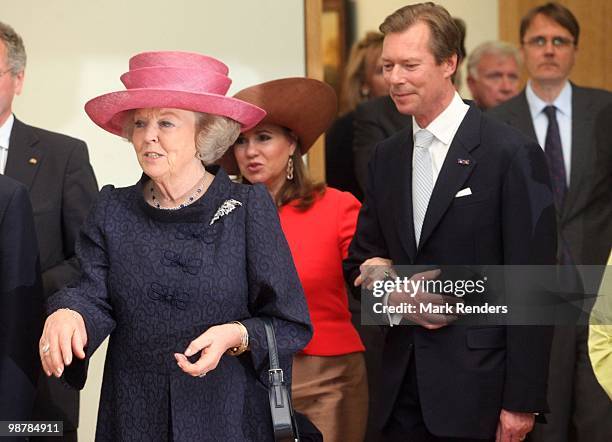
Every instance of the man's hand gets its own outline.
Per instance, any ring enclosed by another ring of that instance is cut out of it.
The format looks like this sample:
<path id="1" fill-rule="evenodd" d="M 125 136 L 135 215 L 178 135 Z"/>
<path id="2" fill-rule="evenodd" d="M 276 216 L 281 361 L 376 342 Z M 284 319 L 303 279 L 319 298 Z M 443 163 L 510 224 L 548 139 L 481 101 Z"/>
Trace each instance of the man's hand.
<path id="1" fill-rule="evenodd" d="M 519 442 L 524 440 L 526 436 L 533 428 L 535 420 L 535 417 L 533 413 L 529 413 L 510 411 L 502 409 L 500 414 L 500 418 L 497 429 L 496 436 L 496 442 Z"/>
<path id="2" fill-rule="evenodd" d="M 397 306 L 397 305 L 406 304 L 414 305 L 415 313 L 407 313 L 402 316 L 412 322 L 431 330 L 441 328 L 451 323 L 457 319 L 457 315 L 451 314 L 421 312 L 421 305 L 426 305 L 431 304 L 435 307 L 445 305 L 454 306 L 462 301 L 458 297 L 428 293 L 421 288 L 424 281 L 436 279 L 440 274 L 440 270 L 436 269 L 415 274 L 409 279 L 412 281 L 423 281 L 419 287 L 414 293 L 398 292 L 391 293 L 388 298 L 388 305 Z M 392 261 L 388 259 L 379 257 L 373 257 L 363 262 L 360 267 L 360 274 L 354 281 L 355 286 L 363 285 L 367 289 L 372 289 L 374 282 L 390 278 L 394 279 L 398 276 L 392 266 Z"/>
<path id="3" fill-rule="evenodd" d="M 355 279 L 354 284 L 355 287 L 363 285 L 366 288 L 371 290 L 375 281 L 383 280 L 388 277 L 395 277 L 397 276 L 392 267 L 392 261 L 389 259 L 378 257 L 373 257 L 363 262 L 360 266 L 360 275 Z"/>
<path id="4" fill-rule="evenodd" d="M 413 305 L 415 312 L 403 314 L 404 318 L 430 330 L 438 329 L 450 324 L 458 318 L 456 314 L 427 312 L 423 311 L 421 306 L 426 306 L 431 304 L 433 309 L 439 308 L 445 305 L 454 307 L 457 303 L 462 302 L 458 297 L 437 294 L 424 291 L 419 284 L 419 287 L 414 293 L 396 292 L 390 294 L 388 301 L 388 305 L 399 305 L 403 303 Z M 435 269 L 415 274 L 409 279 L 412 281 L 424 281 L 436 279 L 441 273 L 439 269 Z"/>

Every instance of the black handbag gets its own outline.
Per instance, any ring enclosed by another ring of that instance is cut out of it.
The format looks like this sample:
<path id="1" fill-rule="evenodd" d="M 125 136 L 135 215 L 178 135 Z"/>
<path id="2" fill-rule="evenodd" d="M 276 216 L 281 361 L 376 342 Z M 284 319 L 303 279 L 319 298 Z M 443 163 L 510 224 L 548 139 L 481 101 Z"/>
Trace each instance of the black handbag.
<path id="1" fill-rule="evenodd" d="M 280 368 L 275 333 L 270 318 L 262 318 L 265 328 L 269 354 L 269 398 L 272 420 L 275 442 L 300 442 L 300 437 L 291 400 L 290 394 L 284 380 L 283 370 Z"/>

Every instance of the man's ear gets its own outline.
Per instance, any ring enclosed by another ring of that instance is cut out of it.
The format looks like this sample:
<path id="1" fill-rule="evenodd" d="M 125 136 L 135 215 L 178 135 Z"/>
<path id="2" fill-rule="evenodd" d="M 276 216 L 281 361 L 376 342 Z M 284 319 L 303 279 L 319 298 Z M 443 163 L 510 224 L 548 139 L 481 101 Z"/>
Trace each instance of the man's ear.
<path id="1" fill-rule="evenodd" d="M 13 80 L 15 83 L 14 89 L 15 91 L 15 95 L 20 95 L 22 90 L 25 75 L 25 71 L 21 71 L 21 72 L 14 76 L 13 75 Z"/>
<path id="2" fill-rule="evenodd" d="M 472 93 L 473 95 L 473 89 L 476 80 L 469 74 L 468 75 L 466 81 L 468 87 Z"/>
<path id="3" fill-rule="evenodd" d="M 445 67 L 445 73 L 447 78 L 450 78 L 456 71 L 458 67 L 458 58 L 457 54 L 453 54 L 445 60 L 444 59 L 443 64 Z"/>

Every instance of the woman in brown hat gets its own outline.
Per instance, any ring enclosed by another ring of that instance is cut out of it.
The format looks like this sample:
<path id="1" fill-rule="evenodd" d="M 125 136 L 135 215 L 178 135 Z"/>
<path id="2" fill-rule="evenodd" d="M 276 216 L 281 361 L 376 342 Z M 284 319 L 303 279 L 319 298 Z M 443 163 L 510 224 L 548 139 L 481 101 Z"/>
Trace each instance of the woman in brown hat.
<path id="1" fill-rule="evenodd" d="M 243 178 L 252 183 L 264 183 L 277 205 L 282 227 L 289 244 L 305 293 L 314 329 L 313 338 L 305 349 L 294 357 L 292 390 L 295 409 L 305 414 L 321 431 L 326 442 L 362 441 L 364 436 L 367 417 L 367 384 L 362 342 L 351 321 L 346 290 L 342 272 L 342 263 L 355 230 L 360 203 L 352 194 L 313 183 L 307 175 L 302 156 L 330 124 L 336 113 L 336 97 L 331 87 L 319 81 L 303 78 L 288 78 L 265 83 L 240 91 L 235 97 L 263 108 L 268 114 L 256 127 L 241 134 L 233 147 L 233 152 Z"/>
<path id="2" fill-rule="evenodd" d="M 83 275 L 77 284 L 62 290 L 48 300 L 48 316 L 40 342 L 40 356 L 45 373 L 61 377 L 76 388 L 83 388 L 87 359 L 110 334 L 96 433 L 96 441 L 273 441 L 268 394 L 268 353 L 263 317 L 269 317 L 278 336 L 278 349 L 282 369 L 290 371 L 292 354 L 305 346 L 311 336 L 306 302 L 270 196 L 263 186 L 245 186 L 231 182 L 224 170 L 205 168 L 225 153 L 241 131 L 255 126 L 266 113 L 250 103 L 224 96 L 230 84 L 227 67 L 219 61 L 199 54 L 180 52 L 146 52 L 130 58 L 130 70 L 121 77 L 127 89 L 97 97 L 86 104 L 86 112 L 98 126 L 131 142 L 144 174 L 136 185 L 124 188 L 104 187 L 82 230 L 76 249 Z"/>

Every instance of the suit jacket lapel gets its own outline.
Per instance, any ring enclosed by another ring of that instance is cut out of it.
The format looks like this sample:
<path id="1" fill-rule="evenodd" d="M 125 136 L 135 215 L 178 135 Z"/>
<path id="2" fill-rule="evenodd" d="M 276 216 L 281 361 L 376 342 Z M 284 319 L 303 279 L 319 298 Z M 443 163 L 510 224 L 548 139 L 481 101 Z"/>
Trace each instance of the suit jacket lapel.
<path id="1" fill-rule="evenodd" d="M 416 243 L 414 234 L 414 230 L 412 206 L 412 162 L 413 148 L 412 125 L 412 120 L 411 118 L 408 127 L 400 132 L 400 148 L 396 150 L 397 156 L 393 162 L 393 168 L 396 176 L 390 178 L 390 182 L 398 183 L 400 187 L 398 194 L 400 197 L 399 203 L 395 212 L 396 222 L 395 222 L 402 245 L 407 254 L 413 263 L 416 255 Z"/>
<path id="2" fill-rule="evenodd" d="M 34 179 L 40 165 L 44 158 L 44 151 L 35 146 L 39 140 L 35 133 L 26 125 L 15 118 L 11 133 L 8 157 L 4 174 L 23 183 L 31 190 Z"/>
<path id="3" fill-rule="evenodd" d="M 572 123 L 570 184 L 561 216 L 564 219 L 571 216 L 573 212 L 581 207 L 579 203 L 579 196 L 587 196 L 589 189 L 583 189 L 582 180 L 588 163 L 592 158 L 592 147 L 594 143 L 592 138 L 594 121 L 594 117 L 590 108 L 592 104 L 587 99 L 581 92 L 580 88 L 572 85 Z"/>
<path id="4" fill-rule="evenodd" d="M 425 217 L 419 243 L 419 251 L 426 242 L 453 201 L 457 192 L 461 189 L 476 165 L 476 161 L 469 153 L 480 144 L 480 130 L 481 112 L 473 106 L 471 106 L 454 137 L 433 189 Z"/>

